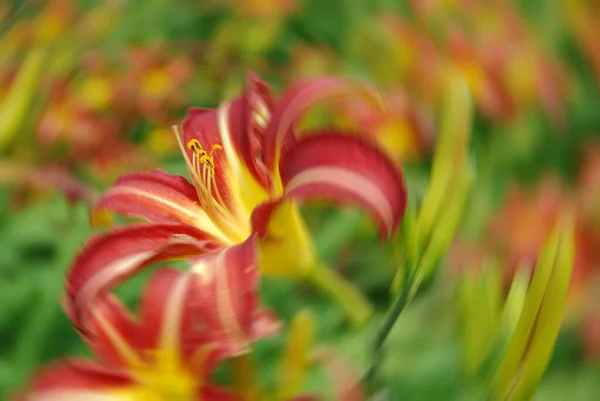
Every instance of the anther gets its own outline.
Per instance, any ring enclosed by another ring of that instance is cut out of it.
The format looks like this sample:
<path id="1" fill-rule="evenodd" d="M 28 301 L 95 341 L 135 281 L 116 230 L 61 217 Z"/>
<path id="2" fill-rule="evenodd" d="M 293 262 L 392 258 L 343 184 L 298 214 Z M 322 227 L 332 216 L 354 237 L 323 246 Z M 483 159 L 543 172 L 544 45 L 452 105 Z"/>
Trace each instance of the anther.
<path id="1" fill-rule="evenodd" d="M 209 166 L 211 174 L 214 178 L 214 164 L 213 155 L 216 150 L 222 150 L 221 146 L 217 144 L 214 145 L 209 153 L 206 152 L 200 143 L 197 139 L 192 139 L 187 143 L 187 148 L 193 151 L 198 161 L 199 165 L 205 164 Z"/>

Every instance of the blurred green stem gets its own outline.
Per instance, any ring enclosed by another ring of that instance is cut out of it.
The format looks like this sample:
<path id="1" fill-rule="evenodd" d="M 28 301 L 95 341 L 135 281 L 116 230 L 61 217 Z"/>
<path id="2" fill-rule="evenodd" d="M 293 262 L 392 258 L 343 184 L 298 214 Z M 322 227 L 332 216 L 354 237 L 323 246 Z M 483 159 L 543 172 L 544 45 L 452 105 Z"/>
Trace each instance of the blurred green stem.
<path id="1" fill-rule="evenodd" d="M 382 326 L 375 337 L 374 346 L 374 350 L 377 354 L 382 347 L 386 339 L 402 312 L 409 303 L 409 286 L 405 285 L 400 293 L 399 293 Z"/>
<path id="2" fill-rule="evenodd" d="M 381 350 L 389 334 L 390 333 L 399 317 L 409 303 L 411 298 L 409 297 L 412 281 L 409 277 L 405 277 L 401 291 L 398 294 L 390 310 L 389 311 L 383 324 L 376 334 L 372 349 L 373 359 L 369 367 L 362 377 L 361 382 L 370 382 L 372 379 L 381 360 Z"/>

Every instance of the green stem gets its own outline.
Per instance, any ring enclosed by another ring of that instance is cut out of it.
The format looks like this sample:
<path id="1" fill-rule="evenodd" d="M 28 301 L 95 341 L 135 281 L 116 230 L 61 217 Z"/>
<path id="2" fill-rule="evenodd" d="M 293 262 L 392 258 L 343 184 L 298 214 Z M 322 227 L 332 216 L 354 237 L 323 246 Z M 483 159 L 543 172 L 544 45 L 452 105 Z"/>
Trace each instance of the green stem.
<path id="1" fill-rule="evenodd" d="M 344 311 L 352 323 L 357 326 L 361 326 L 367 323 L 373 312 L 371 304 L 360 290 L 335 270 L 324 265 L 314 268 L 309 278 L 312 282 L 324 292 L 333 298 Z"/>
<path id="2" fill-rule="evenodd" d="M 398 295 L 391 309 L 386 318 L 385 322 L 377 333 L 374 343 L 374 351 L 379 352 L 388 336 L 395 324 L 399 316 L 408 304 L 408 298 L 409 291 L 403 289 Z"/>
<path id="3" fill-rule="evenodd" d="M 405 277 L 402 288 L 389 311 L 383 324 L 376 334 L 372 349 L 373 355 L 373 360 L 363 375 L 359 383 L 363 383 L 372 384 L 372 379 L 381 360 L 381 350 L 389 334 L 393 328 L 400 315 L 409 303 L 412 298 L 410 295 L 411 293 L 412 277 Z"/>

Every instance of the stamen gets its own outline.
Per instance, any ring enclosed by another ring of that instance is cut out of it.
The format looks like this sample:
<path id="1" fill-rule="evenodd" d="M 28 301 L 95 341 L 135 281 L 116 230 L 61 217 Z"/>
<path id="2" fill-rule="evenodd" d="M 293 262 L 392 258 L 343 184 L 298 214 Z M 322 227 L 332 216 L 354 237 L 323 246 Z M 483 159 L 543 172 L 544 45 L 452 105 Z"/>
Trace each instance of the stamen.
<path id="1" fill-rule="evenodd" d="M 192 139 L 187 143 L 187 148 L 193 151 L 193 168 L 198 179 L 204 196 L 200 197 L 205 201 L 203 205 L 212 216 L 216 217 L 220 215 L 226 217 L 226 224 L 231 224 L 230 220 L 234 218 L 225 203 L 218 189 L 217 181 L 215 178 L 215 167 L 213 155 L 215 151 L 223 149 L 221 145 L 215 144 L 208 154 L 197 139 Z"/>
<path id="2" fill-rule="evenodd" d="M 235 240 L 242 240 L 246 238 L 247 234 L 241 230 L 236 222 L 236 218 L 229 209 L 223 199 L 218 188 L 217 181 L 214 177 L 215 175 L 215 165 L 213 155 L 216 150 L 223 150 L 222 146 L 215 144 L 209 154 L 205 151 L 200 142 L 196 139 L 192 139 L 184 146 L 181 133 L 175 124 L 173 127 L 177 141 L 189 171 L 201 205 L 211 220 L 216 223 L 225 235 Z M 192 156 L 190 161 L 189 152 L 185 148 L 192 151 Z"/>
<path id="3" fill-rule="evenodd" d="M 193 151 L 194 157 L 197 161 L 197 165 L 194 166 L 195 169 L 199 170 L 200 165 L 209 166 L 211 176 L 214 177 L 214 164 L 213 155 L 216 150 L 222 150 L 221 146 L 217 144 L 214 145 L 209 153 L 206 152 L 200 143 L 197 139 L 192 139 L 187 143 L 187 148 Z M 204 172 L 203 170 L 202 176 L 204 176 Z M 204 183 L 206 181 L 203 179 Z"/>

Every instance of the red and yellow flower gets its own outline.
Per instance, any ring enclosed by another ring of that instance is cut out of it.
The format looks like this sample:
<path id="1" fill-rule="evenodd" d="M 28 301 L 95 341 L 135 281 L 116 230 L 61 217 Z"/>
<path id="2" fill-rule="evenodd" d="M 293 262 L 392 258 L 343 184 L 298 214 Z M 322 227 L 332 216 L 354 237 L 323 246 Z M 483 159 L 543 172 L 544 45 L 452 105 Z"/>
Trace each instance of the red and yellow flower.
<path id="1" fill-rule="evenodd" d="M 378 220 L 383 237 L 391 235 L 397 227 L 404 212 L 406 193 L 401 172 L 377 147 L 367 142 L 362 135 L 354 136 L 328 129 L 301 134 L 295 130 L 295 124 L 306 110 L 323 99 L 357 94 L 379 100 L 375 94 L 364 86 L 336 78 L 317 79 L 295 86 L 275 102 L 266 83 L 251 75 L 246 92 L 216 109 L 190 109 L 180 128 L 174 127 L 191 179 L 191 183 L 184 177 L 157 170 L 123 175 L 101 198 L 92 214 L 93 223 L 113 212 L 148 221 L 115 228 L 91 241 L 75 262 L 67 278 L 69 301 L 77 312 L 76 324 L 85 327 L 85 317 L 97 296 L 150 264 L 160 260 L 187 258 L 204 254 L 210 258 L 223 258 L 232 246 L 249 241 L 253 246 L 246 257 L 256 258 L 262 274 L 312 279 L 331 292 L 346 308 L 356 323 L 363 323 L 371 313 L 356 289 L 320 265 L 314 245 L 300 215 L 297 202 L 312 199 L 359 203 Z M 201 277 L 206 274 L 204 256 L 193 262 L 191 271 Z M 225 279 L 223 298 L 234 297 Z M 227 315 L 231 306 L 228 301 L 223 304 L 223 316 Z"/>
<path id="2" fill-rule="evenodd" d="M 256 297 L 257 270 L 253 260 L 248 259 L 246 253 L 251 244 L 247 242 L 205 259 L 206 272 L 203 276 L 166 267 L 157 270 L 144 289 L 136 317 L 125 307 L 114 294 L 104 294 L 94 300 L 89 312 L 89 330 L 82 333 L 82 337 L 97 359 L 72 358 L 59 361 L 41 370 L 33 379 L 28 389 L 17 396 L 18 401 L 93 401 L 97 400 L 120 401 L 252 401 L 256 400 L 287 401 L 318 401 L 322 396 L 303 394 L 304 381 L 310 367 L 314 364 L 324 368 L 331 377 L 336 400 L 362 400 L 362 390 L 358 383 L 359 378 L 333 349 L 314 348 L 314 318 L 309 311 L 302 311 L 290 323 L 287 344 L 282 358 L 276 390 L 263 388 L 256 374 L 260 366 L 255 366 L 245 347 L 243 352 L 225 331 L 236 331 L 250 341 L 274 334 L 281 328 L 268 312 L 257 307 Z M 219 311 L 226 306 L 227 300 L 223 300 L 223 279 L 234 282 L 232 289 L 237 295 L 239 313 L 226 322 Z M 231 359 L 233 368 L 227 384 L 215 384 L 211 382 L 211 372 L 227 359 Z M 73 318 L 73 312 L 67 303 L 67 312 Z"/>
<path id="3" fill-rule="evenodd" d="M 116 400 L 172 401 L 201 400 L 205 401 L 242 400 L 232 389 L 226 389 L 210 383 L 209 373 L 222 361 L 247 350 L 246 343 L 279 331 L 279 325 L 268 312 L 257 308 L 257 275 L 256 264 L 246 256 L 252 244 L 246 243 L 228 249 L 203 260 L 203 274 L 199 275 L 165 267 L 156 271 L 150 279 L 141 298 L 138 316 L 133 316 L 114 294 L 105 293 L 91 301 L 88 310 L 89 316 L 87 330 L 81 335 L 97 357 L 96 361 L 77 359 L 63 361 L 42 371 L 33 382 L 27 395 L 22 396 L 21 400 L 63 400 Z M 235 304 L 236 315 L 221 314 L 221 310 Z M 235 295 L 225 299 L 224 282 Z M 69 303 L 66 311 L 75 317 Z"/>

